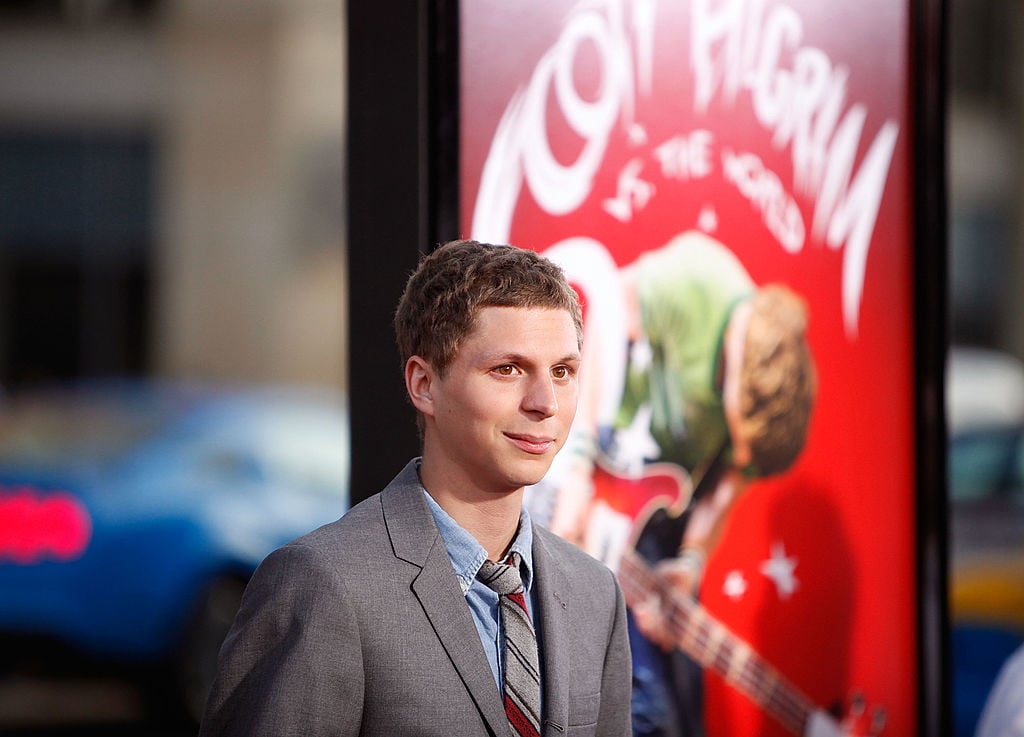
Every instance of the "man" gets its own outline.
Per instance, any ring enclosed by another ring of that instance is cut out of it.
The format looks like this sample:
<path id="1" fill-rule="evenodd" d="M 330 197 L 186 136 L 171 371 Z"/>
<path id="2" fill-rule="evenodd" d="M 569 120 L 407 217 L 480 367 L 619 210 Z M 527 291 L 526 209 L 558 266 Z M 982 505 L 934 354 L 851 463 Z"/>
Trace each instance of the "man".
<path id="1" fill-rule="evenodd" d="M 253 575 L 234 626 L 227 637 L 200 735 L 607 735 L 629 735 L 630 661 L 623 599 L 610 570 L 532 522 L 522 508 L 523 487 L 539 481 L 564 443 L 575 412 L 582 331 L 579 302 L 557 266 L 529 251 L 460 240 L 442 246 L 426 257 L 408 281 L 394 320 L 409 399 L 417 411 L 424 450 L 380 493 L 354 507 L 345 517 L 273 552 Z M 499 577 L 491 564 L 508 562 L 519 590 L 501 596 L 485 584 Z"/>

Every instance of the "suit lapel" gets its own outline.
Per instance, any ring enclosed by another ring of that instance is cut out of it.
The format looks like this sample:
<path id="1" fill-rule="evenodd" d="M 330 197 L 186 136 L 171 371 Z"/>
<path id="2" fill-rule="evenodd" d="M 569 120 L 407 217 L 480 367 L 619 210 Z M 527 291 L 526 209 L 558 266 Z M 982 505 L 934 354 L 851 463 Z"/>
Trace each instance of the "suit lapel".
<path id="1" fill-rule="evenodd" d="M 542 732 L 546 737 L 564 732 L 568 723 L 568 693 L 565 687 L 571 677 L 570 653 L 566 652 L 567 632 L 568 582 L 563 570 L 546 546 L 542 530 L 534 525 L 533 561 L 540 613 L 540 632 L 543 664 L 542 683 L 542 693 L 544 717 Z M 562 729 L 556 729 L 553 725 L 558 725 Z"/>
<path id="2" fill-rule="evenodd" d="M 475 703 L 494 735 L 507 735 L 508 725 L 501 699 L 469 609 L 457 580 L 448 554 L 423 495 L 414 461 L 410 463 L 382 493 L 381 500 L 389 537 L 396 557 L 421 568 L 412 581 L 412 589 L 439 639 Z"/>

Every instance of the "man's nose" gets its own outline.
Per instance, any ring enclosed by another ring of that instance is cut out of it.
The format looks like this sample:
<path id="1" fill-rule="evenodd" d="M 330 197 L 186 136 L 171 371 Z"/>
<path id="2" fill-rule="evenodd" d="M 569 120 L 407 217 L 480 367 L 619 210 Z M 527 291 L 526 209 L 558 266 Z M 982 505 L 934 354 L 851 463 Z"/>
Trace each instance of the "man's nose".
<path id="1" fill-rule="evenodd" d="M 550 377 L 543 376 L 534 378 L 531 382 L 523 402 L 524 408 L 528 411 L 539 413 L 546 417 L 554 415 L 558 409 L 558 402 L 554 385 Z"/>

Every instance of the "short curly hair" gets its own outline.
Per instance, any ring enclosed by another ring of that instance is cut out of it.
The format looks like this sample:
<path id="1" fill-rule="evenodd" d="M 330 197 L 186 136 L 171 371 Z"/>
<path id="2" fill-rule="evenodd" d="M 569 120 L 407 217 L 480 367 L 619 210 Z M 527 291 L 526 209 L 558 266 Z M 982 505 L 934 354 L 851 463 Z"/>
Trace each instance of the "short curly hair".
<path id="1" fill-rule="evenodd" d="M 813 358 L 806 339 L 808 316 L 804 301 L 787 287 L 780 285 L 766 285 L 757 291 L 753 298 L 751 315 L 745 340 L 740 385 L 740 427 L 751 448 L 753 464 L 758 474 L 764 476 L 778 474 L 791 467 L 805 445 L 809 422 L 817 390 L 817 376 Z"/>
<path id="2" fill-rule="evenodd" d="M 582 345 L 582 311 L 577 293 L 568 283 L 562 270 L 556 264 L 532 251 L 511 246 L 486 244 L 471 240 L 459 240 L 445 243 L 424 257 L 408 280 L 395 314 L 394 325 L 397 345 L 403 365 L 413 356 L 419 356 L 429 362 L 440 376 L 444 376 L 460 344 L 472 330 L 480 308 L 491 306 L 532 307 L 563 309 L 569 312 L 574 322 L 578 343 Z"/>

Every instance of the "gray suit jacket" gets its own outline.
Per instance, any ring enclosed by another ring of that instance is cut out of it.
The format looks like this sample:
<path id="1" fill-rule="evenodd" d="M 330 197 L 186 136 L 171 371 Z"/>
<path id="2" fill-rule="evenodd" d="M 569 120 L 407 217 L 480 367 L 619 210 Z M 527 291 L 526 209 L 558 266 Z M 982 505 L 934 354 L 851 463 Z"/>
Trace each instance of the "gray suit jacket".
<path id="1" fill-rule="evenodd" d="M 273 552 L 252 576 L 236 620 L 221 650 L 219 670 L 200 732 L 201 737 L 216 735 L 355 735 L 455 737 L 477 735 L 508 736 L 509 730 L 499 693 L 444 544 L 421 491 L 413 461 L 380 493 L 353 507 L 347 515 Z M 535 527 L 533 552 L 541 647 L 545 737 L 566 735 L 616 737 L 630 734 L 631 665 L 623 597 L 609 569 L 543 528 Z"/>

